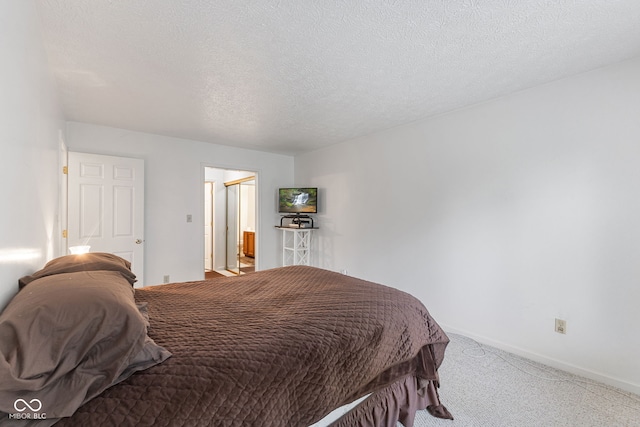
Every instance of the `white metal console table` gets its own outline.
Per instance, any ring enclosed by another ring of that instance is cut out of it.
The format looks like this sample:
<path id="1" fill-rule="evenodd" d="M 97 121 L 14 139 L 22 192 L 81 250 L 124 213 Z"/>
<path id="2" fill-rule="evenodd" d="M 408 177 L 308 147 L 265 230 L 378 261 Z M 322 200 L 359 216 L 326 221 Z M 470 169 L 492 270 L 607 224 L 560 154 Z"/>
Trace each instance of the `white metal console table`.
<path id="1" fill-rule="evenodd" d="M 285 227 L 275 227 L 282 230 L 283 236 L 282 244 L 283 248 L 283 266 L 298 265 L 310 265 L 311 251 L 311 232 L 318 228 L 307 227 L 309 228 Z"/>

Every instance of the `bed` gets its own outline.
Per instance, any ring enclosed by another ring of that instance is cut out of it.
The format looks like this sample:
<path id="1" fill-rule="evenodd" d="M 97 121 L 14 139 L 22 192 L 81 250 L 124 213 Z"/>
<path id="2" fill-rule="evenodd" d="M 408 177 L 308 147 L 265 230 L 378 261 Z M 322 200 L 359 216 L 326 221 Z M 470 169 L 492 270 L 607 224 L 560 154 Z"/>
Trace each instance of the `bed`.
<path id="1" fill-rule="evenodd" d="M 169 284 L 133 289 L 134 278 L 127 261 L 110 254 L 69 255 L 52 261 L 40 271 L 21 279 L 19 292 L 0 315 L 0 419 L 18 426 L 105 426 L 309 426 L 320 421 L 333 410 L 361 398 L 360 403 L 330 424 L 334 426 L 396 426 L 397 421 L 412 427 L 415 411 L 427 408 L 432 415 L 442 418 L 453 418 L 438 399 L 438 371 L 449 339 L 418 299 L 396 289 L 313 267 L 301 266 L 284 267 L 228 278 Z M 62 333 L 64 340 L 53 339 Z"/>

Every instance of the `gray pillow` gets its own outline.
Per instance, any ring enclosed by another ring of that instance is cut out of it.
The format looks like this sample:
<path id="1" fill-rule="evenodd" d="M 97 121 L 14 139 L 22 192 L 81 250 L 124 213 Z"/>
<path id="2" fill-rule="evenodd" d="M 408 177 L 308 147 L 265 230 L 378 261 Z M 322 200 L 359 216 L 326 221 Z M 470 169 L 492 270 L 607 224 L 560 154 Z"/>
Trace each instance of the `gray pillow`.
<path id="1" fill-rule="evenodd" d="M 131 265 L 129 261 L 110 253 L 93 252 L 84 254 L 63 256 L 52 260 L 45 265 L 44 268 L 32 274 L 19 279 L 19 288 L 21 289 L 31 282 L 37 279 L 57 274 L 85 271 L 98 271 L 102 270 L 109 271 L 115 271 L 119 273 L 132 285 L 136 282 L 136 276 L 130 269 Z"/>
<path id="2" fill-rule="evenodd" d="M 151 367 L 169 358 L 170 353 L 153 342 L 147 335 L 148 322 L 135 304 L 132 284 L 118 271 L 78 271 L 49 275 L 33 280 L 17 294 L 0 315 L 0 412 L 15 413 L 13 405 L 17 398 L 28 402 L 38 398 L 48 419 L 71 416 L 79 406 L 136 371 Z"/>

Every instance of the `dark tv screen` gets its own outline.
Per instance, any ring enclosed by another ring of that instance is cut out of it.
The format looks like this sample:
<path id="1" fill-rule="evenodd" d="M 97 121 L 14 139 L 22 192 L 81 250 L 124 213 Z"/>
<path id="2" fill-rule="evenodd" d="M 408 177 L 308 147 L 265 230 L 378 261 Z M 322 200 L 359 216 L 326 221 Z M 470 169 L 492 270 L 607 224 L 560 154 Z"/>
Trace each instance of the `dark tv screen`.
<path id="1" fill-rule="evenodd" d="M 317 213 L 317 188 L 279 188 L 279 212 L 287 214 L 304 214 Z"/>

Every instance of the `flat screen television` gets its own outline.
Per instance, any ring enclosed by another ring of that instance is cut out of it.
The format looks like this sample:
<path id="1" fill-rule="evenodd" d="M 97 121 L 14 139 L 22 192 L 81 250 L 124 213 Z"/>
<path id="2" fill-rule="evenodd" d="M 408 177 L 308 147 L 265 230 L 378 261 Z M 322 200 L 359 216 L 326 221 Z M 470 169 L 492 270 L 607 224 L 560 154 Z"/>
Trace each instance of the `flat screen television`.
<path id="1" fill-rule="evenodd" d="M 279 188 L 279 213 L 286 214 L 306 214 L 317 213 L 317 188 Z"/>

